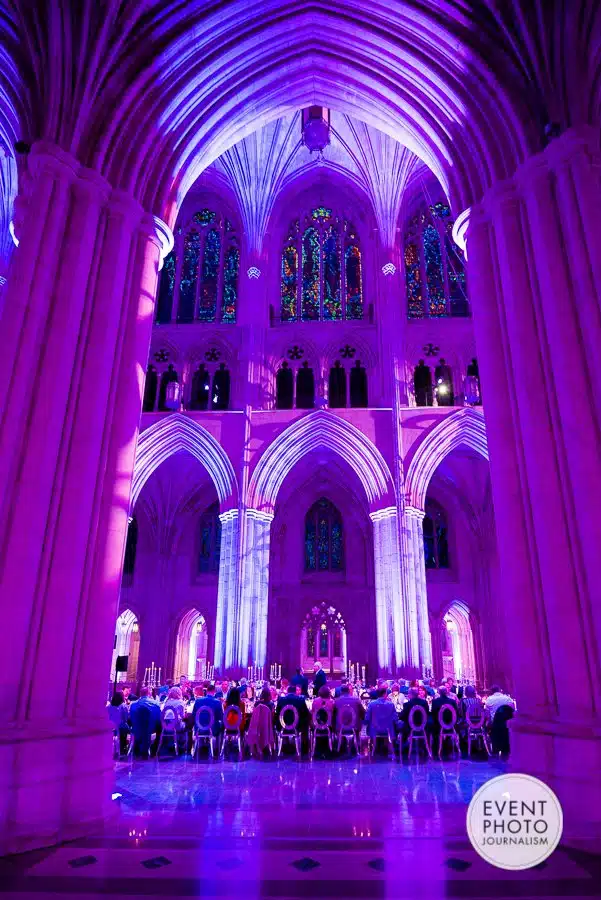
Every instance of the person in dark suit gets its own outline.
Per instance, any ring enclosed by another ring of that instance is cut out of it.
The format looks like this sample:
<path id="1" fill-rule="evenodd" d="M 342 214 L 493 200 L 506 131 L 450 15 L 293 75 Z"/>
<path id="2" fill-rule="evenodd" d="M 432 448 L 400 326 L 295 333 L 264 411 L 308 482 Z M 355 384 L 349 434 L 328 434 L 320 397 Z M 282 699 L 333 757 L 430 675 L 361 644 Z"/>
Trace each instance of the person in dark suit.
<path id="1" fill-rule="evenodd" d="M 302 667 L 298 667 L 295 674 L 292 678 L 290 683 L 295 687 L 299 686 L 301 690 L 301 694 L 306 697 L 308 695 L 309 683 L 309 679 L 304 675 L 304 671 Z"/>
<path id="2" fill-rule="evenodd" d="M 439 711 L 444 706 L 452 706 L 457 712 L 457 702 L 455 698 L 451 696 L 447 684 L 443 683 L 439 688 L 438 696 L 432 701 L 431 716 L 431 722 L 430 731 L 432 738 L 432 743 L 433 753 L 437 753 L 438 739 L 440 734 Z"/>
<path id="3" fill-rule="evenodd" d="M 322 662 L 316 661 L 314 667 L 315 675 L 314 673 L 313 690 L 314 696 L 317 696 L 320 688 L 327 684 L 327 678 L 326 674 L 321 665 Z"/>
<path id="4" fill-rule="evenodd" d="M 214 715 L 213 736 L 219 736 L 223 730 L 223 706 L 220 700 L 215 697 L 215 685 L 209 684 L 206 689 L 206 696 L 202 697 L 198 697 L 195 701 L 193 708 L 193 717 L 194 725 L 196 722 L 196 714 L 200 708 L 208 708 L 212 710 Z"/>
<path id="5" fill-rule="evenodd" d="M 402 724 L 402 739 L 404 744 L 410 733 L 409 720 L 410 711 L 416 706 L 420 706 L 424 709 L 429 720 L 430 714 L 427 700 L 420 698 L 416 687 L 410 687 L 408 695 L 408 700 L 404 705 L 399 717 Z"/>
<path id="6" fill-rule="evenodd" d="M 140 699 L 131 704 L 130 711 L 130 717 L 134 739 L 134 755 L 138 758 L 147 759 L 149 753 L 151 736 L 159 730 L 161 719 L 161 709 L 159 703 L 150 696 L 150 691 L 148 687 L 142 687 L 140 693 Z"/>
<path id="7" fill-rule="evenodd" d="M 309 711 L 304 697 L 297 694 L 295 685 L 291 684 L 287 688 L 287 693 L 279 697 L 276 706 L 276 728 L 281 731 L 280 714 L 286 706 L 293 706 L 298 712 L 299 716 L 298 729 L 302 737 L 302 742 L 303 748 L 306 748 L 308 739 L 309 718 Z"/>

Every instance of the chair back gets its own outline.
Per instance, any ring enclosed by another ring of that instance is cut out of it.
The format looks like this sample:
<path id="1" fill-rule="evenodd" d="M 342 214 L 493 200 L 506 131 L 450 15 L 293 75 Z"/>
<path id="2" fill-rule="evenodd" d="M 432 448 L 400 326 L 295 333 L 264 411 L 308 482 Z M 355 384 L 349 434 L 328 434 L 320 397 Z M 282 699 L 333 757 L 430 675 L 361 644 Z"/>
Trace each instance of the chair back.
<path id="1" fill-rule="evenodd" d="M 457 719 L 457 713 L 454 705 L 448 704 L 443 704 L 438 711 L 438 722 L 442 731 L 454 731 Z"/>
<path id="2" fill-rule="evenodd" d="M 484 711 L 483 706 L 469 703 L 471 704 L 465 706 L 465 716 L 467 723 L 470 728 L 481 728 L 484 720 Z"/>
<path id="3" fill-rule="evenodd" d="M 317 708 L 313 708 L 312 713 L 312 721 L 314 729 L 318 731 L 323 730 L 325 731 L 331 728 L 332 724 L 332 709 L 325 706 L 321 706 Z"/>
<path id="4" fill-rule="evenodd" d="M 293 704 L 287 704 L 281 710 L 279 716 L 280 725 L 283 732 L 296 732 L 299 724 L 299 711 Z"/>
<path id="5" fill-rule="evenodd" d="M 337 707 L 337 718 L 338 730 L 342 732 L 355 731 L 357 728 L 358 723 L 357 721 L 358 717 L 356 708 L 348 704 Z"/>
<path id="6" fill-rule="evenodd" d="M 237 706 L 229 705 L 224 712 L 224 726 L 226 732 L 240 732 L 242 725 L 243 719 L 241 710 Z"/>
<path id="7" fill-rule="evenodd" d="M 392 704 L 387 704 L 374 703 L 371 708 L 372 712 L 372 723 L 373 731 L 377 734 L 385 734 L 390 732 L 393 726 L 391 719 L 390 710 L 394 712 L 396 718 L 396 712 Z"/>
<path id="8" fill-rule="evenodd" d="M 161 721 L 162 731 L 165 733 L 175 732 L 181 728 L 183 716 L 180 707 L 167 706 L 161 712 Z"/>
<path id="9" fill-rule="evenodd" d="M 195 728 L 198 733 L 212 733 L 214 725 L 215 717 L 213 708 L 209 706 L 200 706 L 197 711 L 195 717 Z"/>
<path id="10" fill-rule="evenodd" d="M 273 744 L 273 713 L 271 708 L 263 703 L 258 703 L 253 710 L 249 726 L 247 737 L 249 744 L 257 744 L 261 746 L 265 746 Z"/>
<path id="11" fill-rule="evenodd" d="M 427 725 L 428 717 L 426 710 L 421 706 L 416 705 L 410 709 L 408 719 L 408 725 L 412 732 L 423 731 Z"/>

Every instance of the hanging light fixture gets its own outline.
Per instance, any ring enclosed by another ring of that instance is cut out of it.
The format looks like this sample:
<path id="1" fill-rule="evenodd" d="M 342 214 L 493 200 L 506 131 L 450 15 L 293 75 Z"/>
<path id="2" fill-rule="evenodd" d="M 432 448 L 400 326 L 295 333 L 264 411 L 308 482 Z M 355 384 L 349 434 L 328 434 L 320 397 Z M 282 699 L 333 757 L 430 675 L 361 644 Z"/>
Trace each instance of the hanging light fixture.
<path id="1" fill-rule="evenodd" d="M 330 109 L 320 106 L 312 106 L 302 110 L 301 116 L 302 130 L 302 142 L 312 153 L 315 152 L 321 153 L 326 146 L 330 143 Z"/>

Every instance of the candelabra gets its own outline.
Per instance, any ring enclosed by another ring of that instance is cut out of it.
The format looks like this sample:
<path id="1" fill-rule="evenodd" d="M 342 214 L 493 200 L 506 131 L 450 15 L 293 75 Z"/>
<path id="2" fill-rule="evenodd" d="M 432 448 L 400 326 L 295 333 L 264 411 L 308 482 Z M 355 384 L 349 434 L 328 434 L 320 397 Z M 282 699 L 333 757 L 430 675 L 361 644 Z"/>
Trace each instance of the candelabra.
<path id="1" fill-rule="evenodd" d="M 161 667 L 156 667 L 154 662 L 151 662 L 151 665 L 145 669 L 143 684 L 148 687 L 153 688 L 160 686 L 161 682 Z"/>

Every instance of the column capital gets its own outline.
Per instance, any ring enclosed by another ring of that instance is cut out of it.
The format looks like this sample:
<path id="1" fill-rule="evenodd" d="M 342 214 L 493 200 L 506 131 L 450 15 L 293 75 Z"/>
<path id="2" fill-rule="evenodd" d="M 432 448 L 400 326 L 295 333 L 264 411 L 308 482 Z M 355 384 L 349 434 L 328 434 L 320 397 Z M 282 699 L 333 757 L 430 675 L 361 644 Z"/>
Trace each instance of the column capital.
<path id="1" fill-rule="evenodd" d="M 397 510 L 396 506 L 390 506 L 370 512 L 369 515 L 374 523 L 378 521 L 395 518 L 397 515 Z"/>
<path id="2" fill-rule="evenodd" d="M 553 168 L 568 164 L 576 158 L 584 156 L 588 157 L 590 164 L 597 165 L 601 164 L 601 156 L 599 152 L 599 139 L 597 131 L 588 125 L 567 129 L 563 134 L 548 144 L 542 155 L 548 160 L 548 164 Z"/>
<path id="3" fill-rule="evenodd" d="M 274 517 L 274 513 L 261 511 L 253 508 L 247 508 L 245 511 L 247 517 L 261 522 L 267 523 L 271 523 Z"/>
<path id="4" fill-rule="evenodd" d="M 174 236 L 173 232 L 165 222 L 157 216 L 153 216 L 154 227 L 154 231 L 159 243 L 160 258 L 159 259 L 159 271 L 162 269 L 164 261 L 168 254 L 173 250 L 174 244 Z"/>
<path id="5" fill-rule="evenodd" d="M 425 511 L 416 507 L 410 506 L 408 505 L 404 507 L 404 515 L 410 519 L 414 519 L 420 522 L 424 519 L 425 515 Z"/>
<path id="6" fill-rule="evenodd" d="M 520 194 L 518 190 L 516 179 L 512 178 L 497 182 L 486 193 L 483 200 L 483 204 L 489 214 L 493 215 L 503 208 L 519 206 L 520 200 Z"/>

